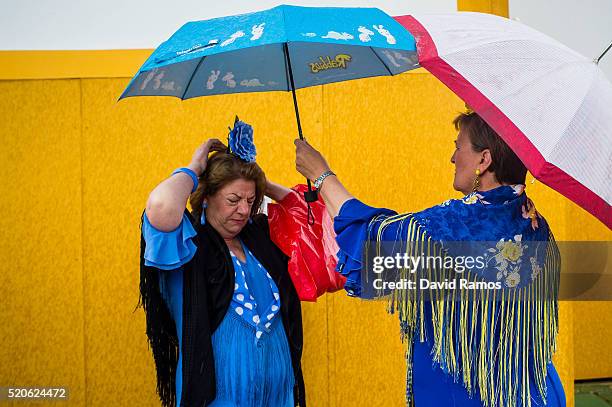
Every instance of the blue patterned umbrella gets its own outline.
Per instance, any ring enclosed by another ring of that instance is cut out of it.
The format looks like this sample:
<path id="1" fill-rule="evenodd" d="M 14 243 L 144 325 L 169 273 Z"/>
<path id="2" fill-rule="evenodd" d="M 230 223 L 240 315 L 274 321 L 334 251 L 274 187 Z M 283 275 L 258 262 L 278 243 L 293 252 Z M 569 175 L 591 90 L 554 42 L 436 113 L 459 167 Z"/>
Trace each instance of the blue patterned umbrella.
<path id="1" fill-rule="evenodd" d="M 282 5 L 265 11 L 187 23 L 154 51 L 129 84 L 120 98 L 136 96 L 174 96 L 182 99 L 219 94 L 272 91 L 292 91 L 299 136 L 303 138 L 295 89 L 368 77 L 397 74 L 419 67 L 414 37 L 391 16 L 375 8 L 337 8 L 303 7 Z"/>

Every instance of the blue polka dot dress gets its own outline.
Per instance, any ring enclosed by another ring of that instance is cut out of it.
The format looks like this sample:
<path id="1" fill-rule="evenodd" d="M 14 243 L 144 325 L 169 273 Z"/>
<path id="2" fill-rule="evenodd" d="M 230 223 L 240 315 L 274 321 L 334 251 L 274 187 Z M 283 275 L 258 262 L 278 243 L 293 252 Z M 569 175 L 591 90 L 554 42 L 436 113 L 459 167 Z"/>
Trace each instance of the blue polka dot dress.
<path id="1" fill-rule="evenodd" d="M 280 314 L 280 297 L 278 289 L 269 273 L 243 244 L 246 261 L 242 262 L 231 252 L 235 279 L 234 292 L 226 316 L 212 335 L 212 341 L 215 364 L 216 390 L 217 397 L 209 406 L 218 407 L 290 407 L 294 405 L 293 397 L 294 377 L 289 347 Z M 145 216 L 143 224 L 143 231 L 149 252 L 149 260 L 145 255 L 145 261 L 160 269 L 160 289 L 175 321 L 179 342 L 179 349 L 182 349 L 182 297 L 183 287 L 182 266 L 192 258 L 196 249 L 190 242 L 196 231 L 190 232 L 191 224 L 185 217 L 180 227 L 171 232 L 160 232 L 151 226 Z M 182 358 L 180 353 L 176 376 L 177 405 L 180 405 L 182 385 Z"/>

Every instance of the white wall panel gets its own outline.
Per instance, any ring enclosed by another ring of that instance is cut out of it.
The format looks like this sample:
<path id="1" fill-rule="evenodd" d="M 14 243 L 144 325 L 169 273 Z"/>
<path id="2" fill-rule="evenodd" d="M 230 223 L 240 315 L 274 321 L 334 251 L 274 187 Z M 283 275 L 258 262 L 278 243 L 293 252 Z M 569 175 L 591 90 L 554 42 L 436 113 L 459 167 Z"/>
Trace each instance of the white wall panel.
<path id="1" fill-rule="evenodd" d="M 510 17 L 518 20 L 554 38 L 589 58 L 596 58 L 612 41 L 612 0 L 583 0 L 579 1 L 571 0 L 509 0 L 509 11 Z M 600 66 L 606 74 L 608 79 L 612 82 L 612 50 L 600 61 Z"/>
<path id="2" fill-rule="evenodd" d="M 289 4 L 313 6 L 378 7 L 392 15 L 430 12 L 434 13 L 456 11 L 456 0 L 332 0 L 328 1 L 306 0 L 287 2 L 268 0 L 253 1 L 245 0 L 147 0 L 80 0 L 0 0 L 0 50 L 54 50 L 154 48 L 167 38 L 185 22 L 267 9 L 280 4 Z"/>

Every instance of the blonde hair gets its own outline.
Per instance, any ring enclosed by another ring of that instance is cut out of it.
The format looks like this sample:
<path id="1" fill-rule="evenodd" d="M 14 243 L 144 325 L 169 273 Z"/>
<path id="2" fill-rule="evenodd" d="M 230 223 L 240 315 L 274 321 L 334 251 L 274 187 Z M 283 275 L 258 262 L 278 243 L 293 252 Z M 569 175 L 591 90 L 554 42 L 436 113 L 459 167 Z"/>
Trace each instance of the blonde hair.
<path id="1" fill-rule="evenodd" d="M 189 201 L 192 208 L 192 214 L 196 219 L 200 218 L 203 209 L 202 206 L 204 198 L 213 195 L 226 185 L 236 180 L 241 179 L 255 182 L 255 198 L 251 210 L 251 216 L 257 214 L 260 208 L 264 196 L 266 185 L 266 179 L 265 174 L 258 164 L 254 162 L 247 163 L 243 161 L 234 154 L 221 152 L 217 152 L 212 154 L 208 161 L 206 170 L 200 175 L 198 187 L 195 192 L 191 194 Z"/>

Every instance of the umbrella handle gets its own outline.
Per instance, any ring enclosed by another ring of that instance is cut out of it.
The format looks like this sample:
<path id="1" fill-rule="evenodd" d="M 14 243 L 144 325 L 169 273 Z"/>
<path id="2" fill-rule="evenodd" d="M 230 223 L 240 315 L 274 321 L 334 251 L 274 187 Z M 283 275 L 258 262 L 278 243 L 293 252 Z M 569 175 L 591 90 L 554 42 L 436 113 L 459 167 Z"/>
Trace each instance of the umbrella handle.
<path id="1" fill-rule="evenodd" d="M 310 180 L 307 180 L 309 190 L 304 192 L 304 195 L 306 202 L 311 203 L 309 202 L 314 202 L 318 200 L 318 191 L 315 189 L 311 189 Z"/>

